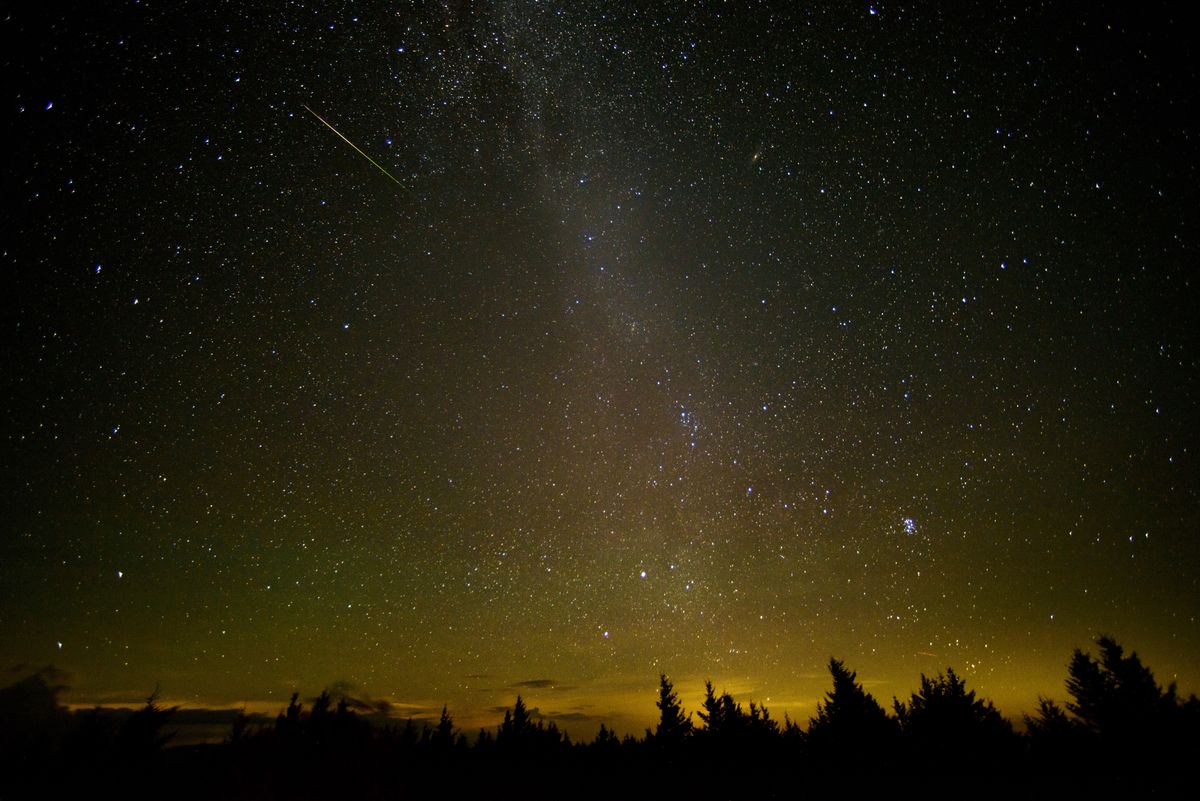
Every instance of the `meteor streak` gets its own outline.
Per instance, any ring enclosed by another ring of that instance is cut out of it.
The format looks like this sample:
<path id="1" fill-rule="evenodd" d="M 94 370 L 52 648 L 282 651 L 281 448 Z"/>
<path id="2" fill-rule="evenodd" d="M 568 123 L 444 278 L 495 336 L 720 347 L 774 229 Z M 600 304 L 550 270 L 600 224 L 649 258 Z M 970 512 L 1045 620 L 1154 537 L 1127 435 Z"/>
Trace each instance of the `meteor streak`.
<path id="1" fill-rule="evenodd" d="M 382 166 L 342 134 L 327 121 L 308 106 L 302 104 L 305 109 L 356 151 L 365 158 L 391 180 L 403 189 L 410 192 L 405 186 Z"/>

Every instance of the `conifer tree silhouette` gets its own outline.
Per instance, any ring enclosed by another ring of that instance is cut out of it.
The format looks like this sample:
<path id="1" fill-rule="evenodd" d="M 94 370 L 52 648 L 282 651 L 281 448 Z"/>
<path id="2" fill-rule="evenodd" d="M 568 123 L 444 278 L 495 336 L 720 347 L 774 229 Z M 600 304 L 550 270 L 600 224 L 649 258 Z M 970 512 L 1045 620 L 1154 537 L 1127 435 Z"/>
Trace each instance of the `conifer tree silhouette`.
<path id="1" fill-rule="evenodd" d="M 1003 761 L 1011 756 L 1010 750 L 1015 744 L 1011 724 L 1001 716 L 992 703 L 976 697 L 975 690 L 967 690 L 964 682 L 950 667 L 945 673 L 933 678 L 921 675 L 921 686 L 907 704 L 895 700 L 894 705 L 901 732 L 918 755 L 953 772 L 979 767 L 981 762 Z"/>
<path id="2" fill-rule="evenodd" d="M 705 798 L 788 797 L 801 767 L 820 789 L 885 792 L 899 769 L 933 783 L 945 776 L 999 779 L 1005 795 L 1033 777 L 1048 776 L 1057 786 L 1099 797 L 1124 797 L 1134 785 L 1111 781 L 1124 773 L 1155 792 L 1187 787 L 1187 767 L 1200 759 L 1200 700 L 1180 700 L 1174 686 L 1160 687 L 1148 667 L 1109 637 L 1100 637 L 1097 658 L 1076 649 L 1068 666 L 1066 705 L 1040 697 L 1035 714 L 1025 717 L 1029 736 L 1020 740 L 990 702 L 976 696 L 953 670 L 920 680 L 920 686 L 906 702 L 894 701 L 896 717 L 890 717 L 840 659 L 828 662 L 832 683 L 805 732 L 786 715 L 782 729 L 764 706 L 750 700 L 747 711 L 727 692 L 717 693 L 708 680 L 696 728 L 666 674 L 660 674 L 657 726 L 642 741 L 630 734 L 620 738 L 604 723 L 593 742 L 579 745 L 519 695 L 498 729 L 483 729 L 473 747 L 456 729 L 447 705 L 435 722 L 377 728 L 353 710 L 374 707 L 323 691 L 306 711 L 296 692 L 273 726 L 250 731 L 244 710 L 235 720 L 230 736 L 219 745 L 163 751 L 171 736 L 165 725 L 174 710 L 159 706 L 157 690 L 137 712 L 70 713 L 56 703 L 57 688 L 40 676 L 0 690 L 0 731 L 6 734 L 0 765 L 0 797 L 74 797 L 108 793 L 134 775 L 134 794 L 189 783 L 185 795 L 198 799 L 233 797 L 416 797 L 451 780 L 464 796 L 487 794 L 499 770 L 538 771 L 548 792 L 572 786 L 580 797 L 620 797 L 630 786 L 645 790 L 645 798 L 670 793 Z M 66 727 L 39 751 L 19 745 L 47 723 Z M 37 796 L 35 784 L 53 781 L 59 765 L 64 777 Z M 527 797 L 527 786 L 499 791 L 500 797 Z"/>
<path id="3" fill-rule="evenodd" d="M 518 695 L 512 710 L 506 710 L 503 721 L 498 730 L 496 740 L 497 744 L 506 747 L 523 747 L 528 745 L 533 738 L 535 728 L 531 721 L 530 715 L 522 697 Z"/>
<path id="4" fill-rule="evenodd" d="M 294 739 L 300 737 L 301 729 L 303 705 L 299 700 L 299 692 L 293 692 L 286 710 L 277 716 L 275 728 L 275 732 L 278 736 L 288 739 Z"/>
<path id="5" fill-rule="evenodd" d="M 618 737 L 602 722 L 601 723 L 597 735 L 593 742 L 593 745 L 602 748 L 606 748 L 613 744 L 619 745 L 620 741 Z"/>
<path id="6" fill-rule="evenodd" d="M 704 733 L 708 738 L 736 738 L 747 726 L 747 715 L 729 693 L 725 692 L 718 696 L 716 695 L 711 681 L 705 681 L 706 692 L 702 707 L 698 714 L 705 726 Z"/>
<path id="7" fill-rule="evenodd" d="M 655 742 L 662 746 L 677 746 L 691 734 L 693 728 L 690 715 L 685 715 L 678 696 L 666 675 L 660 674 L 659 700 L 655 703 L 660 712 L 659 721 L 653 734 L 647 731 L 648 739 L 652 736 Z"/>
<path id="8" fill-rule="evenodd" d="M 444 704 L 440 715 L 439 722 L 435 728 L 433 734 L 433 741 L 440 746 L 447 747 L 453 742 L 454 736 L 453 720 L 448 711 L 448 707 Z"/>
<path id="9" fill-rule="evenodd" d="M 245 706 L 238 711 L 231 724 L 231 728 L 230 733 L 226 740 L 226 743 L 237 746 L 244 744 L 249 737 L 249 733 L 250 719 L 246 712 Z"/>
<path id="10" fill-rule="evenodd" d="M 1077 767 L 1092 737 L 1080 722 L 1052 700 L 1039 695 L 1037 713 L 1032 716 L 1025 714 L 1024 719 L 1032 758 L 1038 770 L 1059 772 Z"/>
<path id="11" fill-rule="evenodd" d="M 829 667 L 834 687 L 818 705 L 816 717 L 811 719 L 807 739 L 810 750 L 826 759 L 880 759 L 895 743 L 898 732 L 896 722 L 889 717 L 881 705 L 859 683 L 855 672 L 848 669 L 842 661 L 831 657 Z"/>
<path id="12" fill-rule="evenodd" d="M 1174 683 L 1164 689 L 1158 685 L 1151 670 L 1142 663 L 1136 652 L 1125 655 L 1124 648 L 1110 636 L 1102 635 L 1095 640 L 1101 653 L 1096 660 L 1076 647 L 1069 662 L 1066 686 L 1070 699 L 1065 705 L 1080 728 L 1099 741 L 1098 753 L 1111 764 L 1148 765 L 1165 760 L 1190 760 L 1200 755 L 1200 706 L 1193 695 L 1186 704 L 1180 701 Z"/>
<path id="13" fill-rule="evenodd" d="M 124 759 L 134 761 L 143 761 L 153 757 L 174 737 L 174 732 L 162 732 L 163 728 L 177 711 L 178 707 L 163 708 L 156 703 L 160 692 L 157 687 L 146 700 L 145 705 L 127 718 L 119 730 L 117 736 L 117 749 Z"/>
<path id="14" fill-rule="evenodd" d="M 1071 717 L 1051 699 L 1039 696 L 1037 714 L 1033 716 L 1026 714 L 1024 718 L 1027 730 L 1032 737 L 1054 737 L 1061 736 L 1069 732 L 1077 732 L 1080 728 L 1079 722 Z"/>
<path id="15" fill-rule="evenodd" d="M 749 713 L 745 721 L 750 737 L 760 741 L 769 740 L 779 734 L 779 725 L 777 721 L 772 719 L 766 706 L 750 701 L 749 706 Z"/>
<path id="16" fill-rule="evenodd" d="M 1160 717 L 1164 708 L 1175 704 L 1174 685 L 1165 692 L 1157 685 L 1151 671 L 1143 665 L 1135 651 L 1126 658 L 1123 647 L 1107 635 L 1097 638 L 1101 654 L 1098 660 L 1076 648 L 1068 667 L 1069 678 L 1065 684 L 1072 699 L 1066 707 L 1093 733 L 1106 738 L 1118 738 L 1143 734 Z"/>
<path id="17" fill-rule="evenodd" d="M 705 697 L 702 703 L 702 708 L 697 714 L 705 725 L 705 731 L 710 734 L 714 733 L 720 727 L 721 717 L 721 704 L 716 694 L 711 680 L 705 680 Z"/>

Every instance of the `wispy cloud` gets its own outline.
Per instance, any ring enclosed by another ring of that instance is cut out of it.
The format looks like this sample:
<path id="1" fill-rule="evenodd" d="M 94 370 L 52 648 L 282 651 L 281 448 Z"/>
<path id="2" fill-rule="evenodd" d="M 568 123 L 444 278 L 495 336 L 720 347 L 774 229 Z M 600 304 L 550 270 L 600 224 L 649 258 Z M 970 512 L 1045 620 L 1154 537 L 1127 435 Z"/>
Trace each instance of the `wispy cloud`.
<path id="1" fill-rule="evenodd" d="M 561 691 L 568 691 L 576 688 L 571 685 L 566 685 L 560 684 L 557 680 L 549 678 L 542 678 L 538 679 L 530 679 L 521 681 L 508 685 L 508 689 L 539 689 Z"/>

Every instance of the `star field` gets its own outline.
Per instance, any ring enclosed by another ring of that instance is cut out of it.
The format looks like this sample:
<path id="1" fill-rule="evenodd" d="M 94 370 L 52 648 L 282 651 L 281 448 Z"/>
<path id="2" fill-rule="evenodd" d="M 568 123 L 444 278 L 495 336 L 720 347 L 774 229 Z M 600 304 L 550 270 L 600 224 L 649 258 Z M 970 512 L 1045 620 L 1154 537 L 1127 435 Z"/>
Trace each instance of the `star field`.
<path id="1" fill-rule="evenodd" d="M 789 4 L 414 4 L 410 5 L 138 3 L 10 11 L 3 20 L 10 152 L 5 167 L 4 527 L 0 536 L 0 660 L 69 669 L 78 703 L 137 700 L 156 685 L 187 704 L 280 704 L 341 680 L 420 715 L 448 703 L 462 722 L 490 723 L 519 690 L 545 715 L 590 735 L 601 719 L 636 732 L 651 718 L 659 671 L 670 673 L 691 709 L 706 679 L 806 720 L 825 687 L 829 655 L 845 659 L 884 698 L 949 665 L 1012 716 L 1057 693 L 1070 649 L 1110 631 L 1187 692 L 1200 685 L 1196 310 L 1197 170 L 1193 47 L 1169 9 L 1019 3 L 948 8 L 854 2 L 804 10 Z"/>

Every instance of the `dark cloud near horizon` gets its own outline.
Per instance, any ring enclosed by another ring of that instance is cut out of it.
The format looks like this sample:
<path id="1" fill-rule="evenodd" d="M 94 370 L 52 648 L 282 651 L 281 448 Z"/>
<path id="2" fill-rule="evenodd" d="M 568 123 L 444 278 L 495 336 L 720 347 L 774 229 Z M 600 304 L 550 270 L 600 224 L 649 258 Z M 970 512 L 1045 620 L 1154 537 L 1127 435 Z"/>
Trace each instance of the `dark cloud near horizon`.
<path id="1" fill-rule="evenodd" d="M 59 668 L 53 664 L 49 664 L 38 667 L 30 663 L 14 663 L 6 669 L 6 673 L 17 675 L 23 674 L 27 677 L 37 676 L 53 683 L 61 690 L 69 689 L 67 682 L 71 680 L 72 675 L 69 671 Z"/>
<path id="2" fill-rule="evenodd" d="M 529 717 L 533 720 L 539 721 L 576 724 L 586 722 L 593 722 L 598 723 L 616 716 L 614 715 L 606 716 L 594 715 L 581 711 L 582 707 L 578 708 L 574 711 L 559 712 L 554 710 L 543 712 L 540 707 L 533 707 L 528 710 Z M 498 705 L 488 708 L 486 711 L 499 715 L 503 715 L 511 711 L 511 706 Z"/>
<path id="3" fill-rule="evenodd" d="M 560 691 L 574 689 L 574 686 L 564 685 L 560 684 L 557 680 L 548 678 L 524 680 L 508 685 L 508 689 L 548 689 Z"/>
<path id="4" fill-rule="evenodd" d="M 545 713 L 542 717 L 547 720 L 569 722 L 600 721 L 602 718 L 581 712 L 569 712 L 565 713 Z"/>
<path id="5" fill-rule="evenodd" d="M 358 712 L 362 712 L 390 717 L 394 707 L 393 701 L 383 698 L 376 698 L 372 697 L 351 681 L 343 679 L 332 682 L 325 690 L 337 701 L 344 700 L 350 708 Z"/>
<path id="6" fill-rule="evenodd" d="M 58 680 L 66 674 L 52 666 L 46 666 L 0 689 L 0 733 L 11 727 L 12 731 L 19 731 L 21 726 L 27 726 L 33 723 L 44 724 L 52 720 L 61 719 L 66 709 L 60 705 L 59 697 L 65 688 Z"/>

